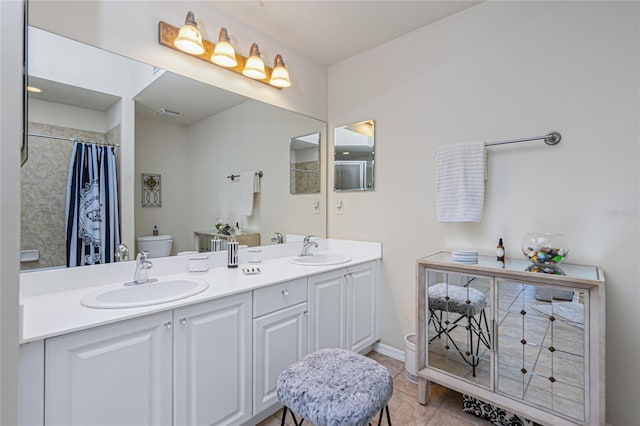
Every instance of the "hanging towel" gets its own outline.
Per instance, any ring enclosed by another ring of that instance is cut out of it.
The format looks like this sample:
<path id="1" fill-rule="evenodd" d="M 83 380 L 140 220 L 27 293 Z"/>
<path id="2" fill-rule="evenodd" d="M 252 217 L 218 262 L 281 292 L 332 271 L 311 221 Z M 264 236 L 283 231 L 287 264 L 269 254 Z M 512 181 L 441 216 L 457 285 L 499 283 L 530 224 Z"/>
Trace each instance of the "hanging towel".
<path id="1" fill-rule="evenodd" d="M 484 142 L 468 142 L 448 145 L 437 148 L 436 155 L 436 186 L 437 222 L 480 222 L 482 215 L 484 202 L 486 163 L 486 150 Z"/>
<path id="2" fill-rule="evenodd" d="M 253 179 L 253 192 L 256 193 L 260 193 L 261 189 L 261 181 L 259 173 L 254 173 Z"/>
<path id="3" fill-rule="evenodd" d="M 255 181 L 255 171 L 248 172 L 240 173 L 239 181 L 240 189 L 240 197 L 238 209 L 238 214 L 245 216 L 251 216 L 253 212 L 254 191 Z"/>

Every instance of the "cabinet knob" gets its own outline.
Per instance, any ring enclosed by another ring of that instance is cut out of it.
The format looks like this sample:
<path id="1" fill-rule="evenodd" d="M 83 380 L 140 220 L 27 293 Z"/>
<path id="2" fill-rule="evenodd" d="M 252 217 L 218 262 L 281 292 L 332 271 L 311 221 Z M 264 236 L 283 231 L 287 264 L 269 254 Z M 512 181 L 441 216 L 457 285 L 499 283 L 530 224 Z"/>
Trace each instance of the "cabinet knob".
<path id="1" fill-rule="evenodd" d="M 283 288 L 282 293 L 284 296 L 288 296 L 289 292 L 288 293 L 288 289 L 284 289 Z"/>
<path id="2" fill-rule="evenodd" d="M 187 322 L 187 318 L 185 317 L 183 317 L 179 319 L 180 324 L 185 325 Z"/>
<path id="3" fill-rule="evenodd" d="M 307 316 L 309 316 L 309 311 L 304 311 L 303 314 Z"/>
<path id="4" fill-rule="evenodd" d="M 164 327 L 167 329 L 171 329 L 172 325 L 172 322 L 170 321 L 165 321 L 164 323 Z"/>

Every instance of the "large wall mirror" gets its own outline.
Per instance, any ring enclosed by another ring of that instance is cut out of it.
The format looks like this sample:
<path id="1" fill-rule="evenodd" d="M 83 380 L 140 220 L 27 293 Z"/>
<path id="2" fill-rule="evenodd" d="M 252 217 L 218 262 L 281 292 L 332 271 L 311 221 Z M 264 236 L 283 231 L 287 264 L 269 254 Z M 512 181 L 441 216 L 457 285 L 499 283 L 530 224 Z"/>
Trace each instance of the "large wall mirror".
<path id="1" fill-rule="evenodd" d="M 334 132 L 334 191 L 365 191 L 374 189 L 374 154 L 375 136 L 373 119 L 337 127 Z"/>
<path id="2" fill-rule="evenodd" d="M 73 139 L 115 146 L 122 234 L 122 241 L 135 251 L 135 237 L 152 235 L 156 226 L 159 233 L 173 236 L 172 254 L 194 249 L 194 232 L 214 229 L 219 218 L 228 218 L 232 225 L 238 224 L 243 231 L 260 234 L 261 244 L 269 244 L 274 233 L 326 236 L 326 183 L 320 178 L 292 195 L 290 168 L 291 141 L 313 136 L 316 156 L 303 167 L 314 168 L 318 177 L 326 161 L 326 123 L 196 81 L 78 42 L 30 26 L 29 31 L 29 86 L 40 88 L 41 93 L 29 92 L 27 131 L 33 135 L 28 137 L 29 157 L 21 172 L 22 205 L 21 254 L 22 270 L 66 266 L 66 200 Z M 241 183 L 237 176 L 253 171 L 263 173 L 249 214 L 242 214 Z M 154 183 L 153 188 L 144 185 L 143 180 Z M 161 199 L 161 203 L 147 201 Z"/>

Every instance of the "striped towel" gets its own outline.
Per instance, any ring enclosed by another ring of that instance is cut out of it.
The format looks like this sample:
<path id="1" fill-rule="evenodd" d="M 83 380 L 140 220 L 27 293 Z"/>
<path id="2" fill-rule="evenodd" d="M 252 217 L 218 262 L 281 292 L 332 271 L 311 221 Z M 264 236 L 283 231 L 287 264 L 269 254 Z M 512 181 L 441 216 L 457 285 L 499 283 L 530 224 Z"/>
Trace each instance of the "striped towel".
<path id="1" fill-rule="evenodd" d="M 486 151 L 484 142 L 469 142 L 449 145 L 437 148 L 436 155 L 436 186 L 437 222 L 479 222 L 482 217 L 484 203 L 486 163 Z"/>
<path id="2" fill-rule="evenodd" d="M 242 172 L 239 179 L 240 187 L 240 194 L 239 205 L 237 209 L 237 214 L 245 216 L 251 216 L 253 213 L 255 184 L 256 171 Z"/>

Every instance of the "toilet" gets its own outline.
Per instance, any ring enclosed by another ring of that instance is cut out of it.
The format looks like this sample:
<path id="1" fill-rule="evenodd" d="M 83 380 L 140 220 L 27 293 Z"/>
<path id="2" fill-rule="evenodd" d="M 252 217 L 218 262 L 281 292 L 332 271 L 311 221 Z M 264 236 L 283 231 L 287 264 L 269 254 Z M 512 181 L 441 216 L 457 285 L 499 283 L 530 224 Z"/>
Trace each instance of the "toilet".
<path id="1" fill-rule="evenodd" d="M 148 252 L 148 258 L 157 258 L 170 256 L 172 247 L 172 235 L 159 235 L 157 236 L 140 236 L 136 238 L 137 244 L 138 252 L 144 251 Z"/>

